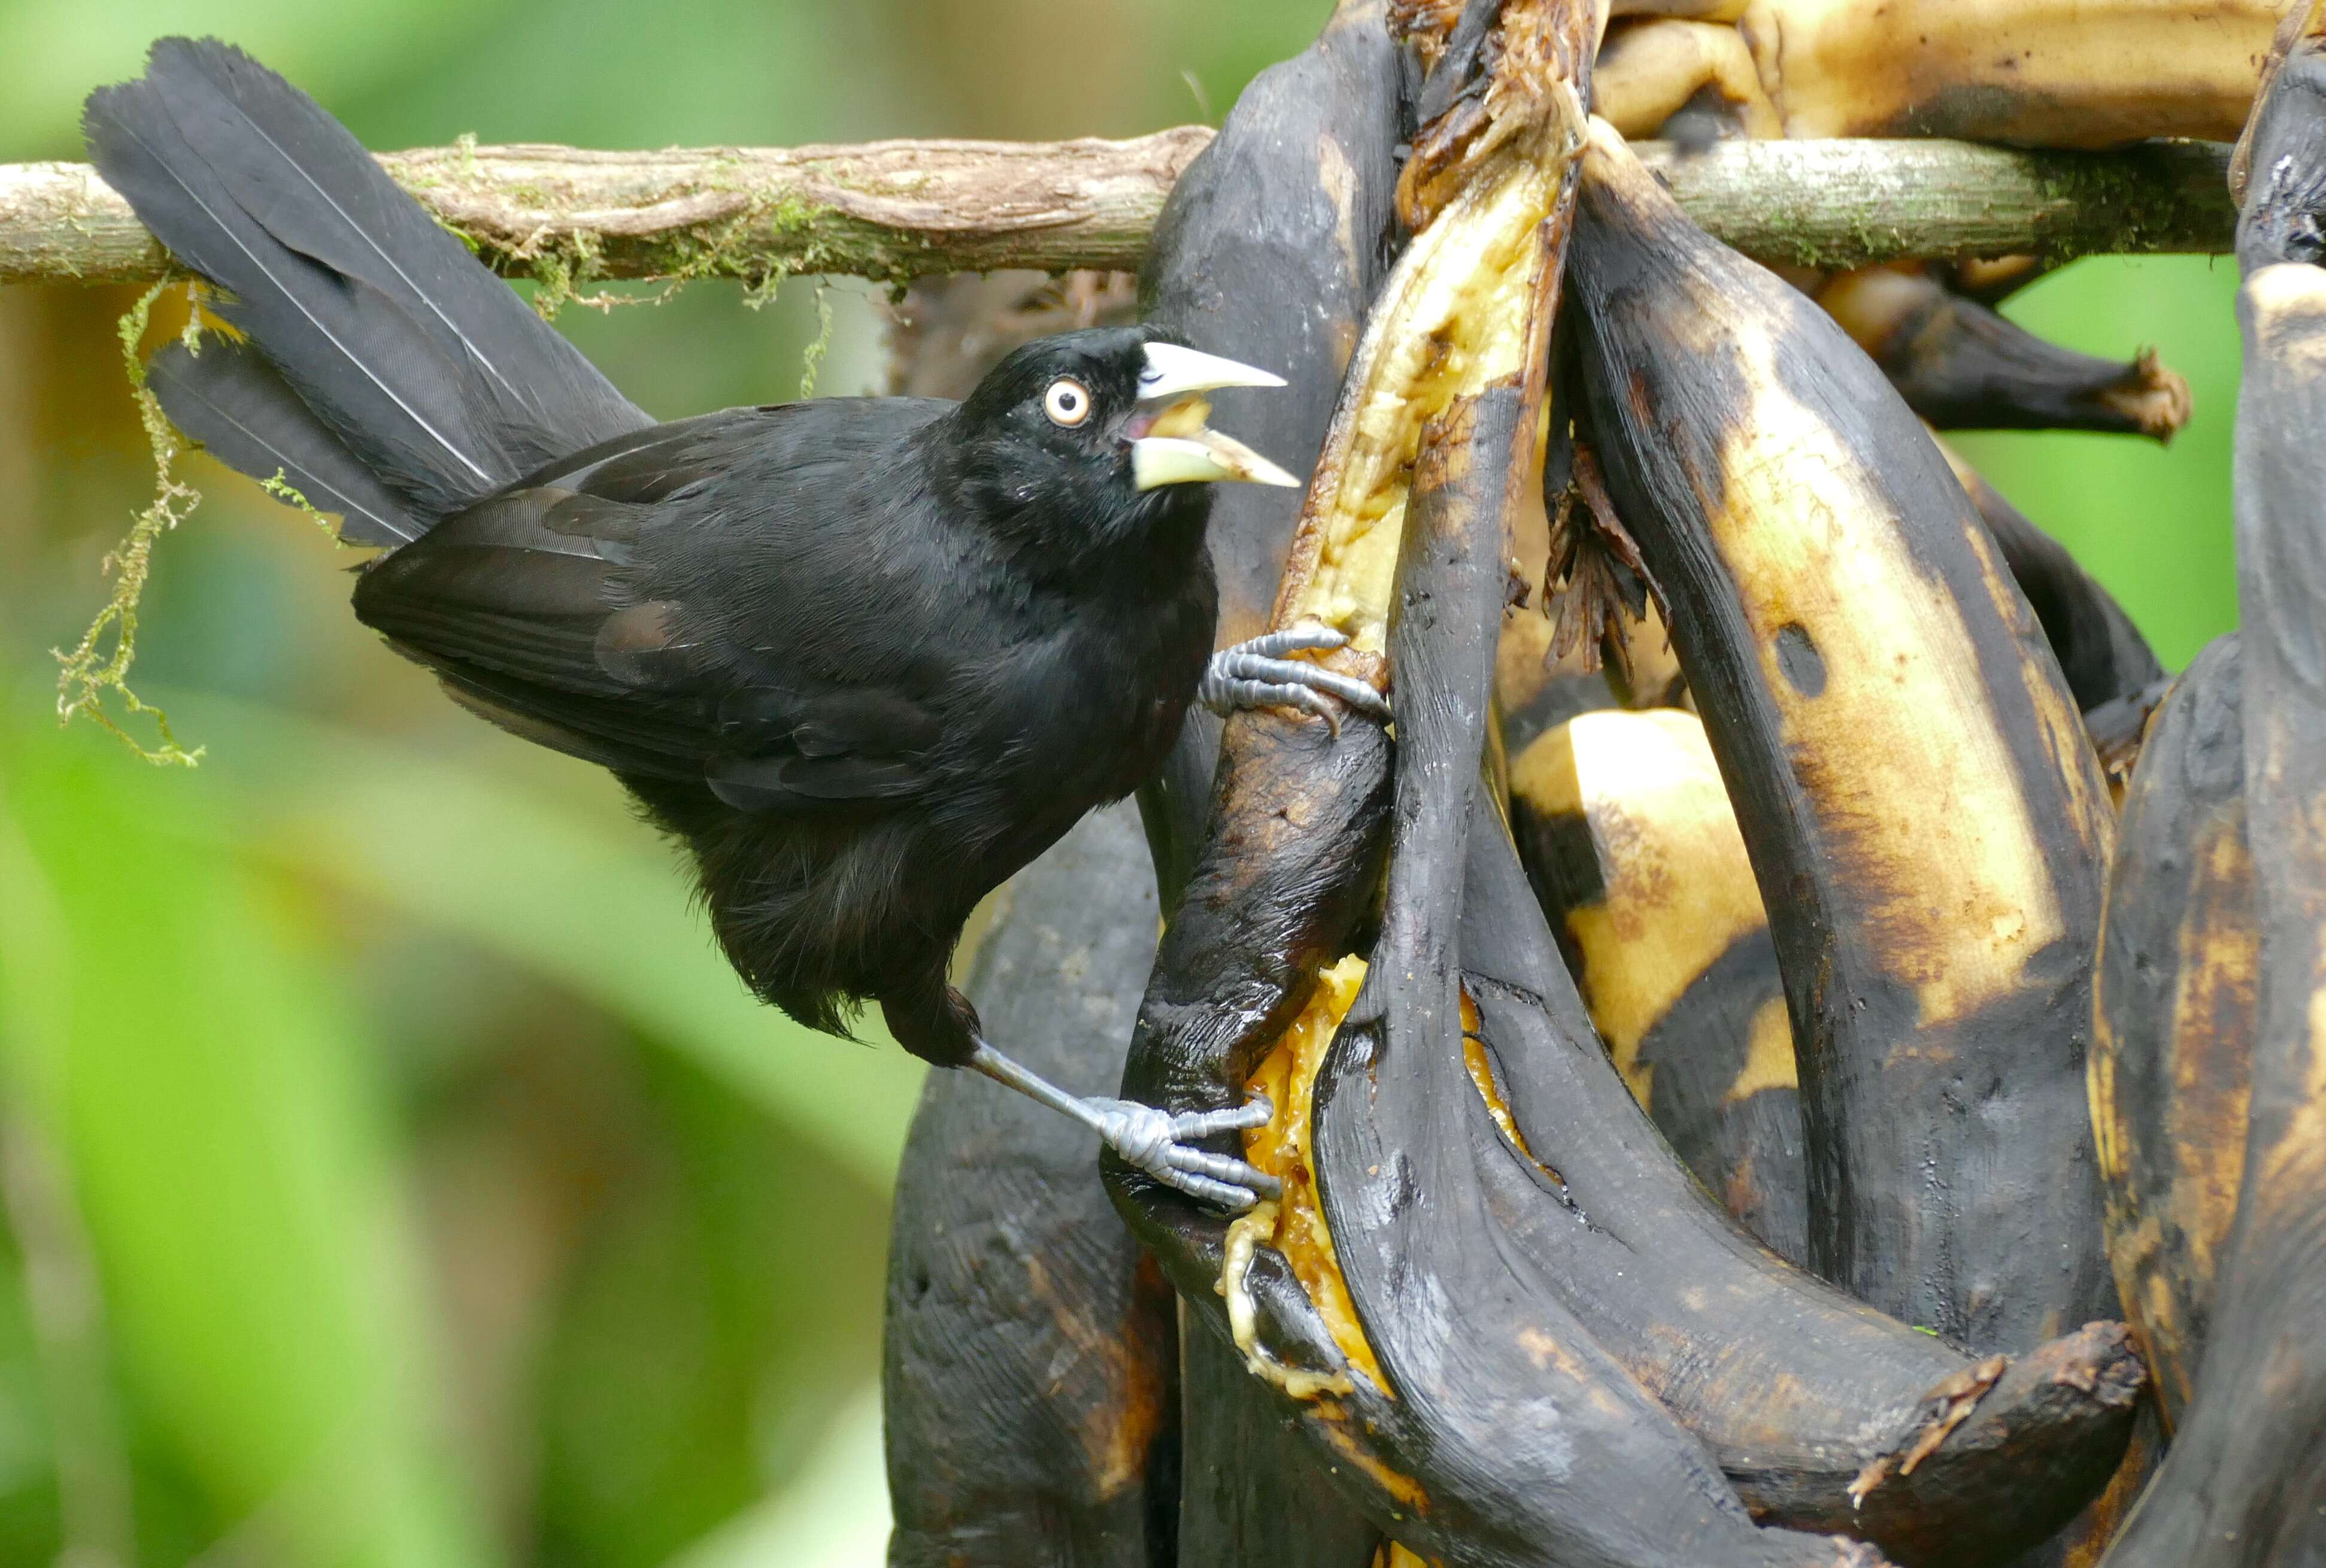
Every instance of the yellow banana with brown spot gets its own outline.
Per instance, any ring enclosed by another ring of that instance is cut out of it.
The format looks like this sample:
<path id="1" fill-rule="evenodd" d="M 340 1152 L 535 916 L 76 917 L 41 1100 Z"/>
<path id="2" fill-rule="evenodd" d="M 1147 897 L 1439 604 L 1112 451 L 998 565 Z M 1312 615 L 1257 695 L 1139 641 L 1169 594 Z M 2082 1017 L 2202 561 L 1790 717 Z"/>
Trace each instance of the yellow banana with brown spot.
<path id="1" fill-rule="evenodd" d="M 1514 759 L 1511 771 L 1514 832 L 1538 895 L 1555 923 L 1596 1028 L 1632 1092 L 1691 1171 L 1760 1239 L 1796 1266 L 1806 1261 L 1806 1182 L 1793 1044 L 1773 945 L 1748 858 L 1699 719 L 1678 710 L 1589 712 L 1545 735 Z"/>

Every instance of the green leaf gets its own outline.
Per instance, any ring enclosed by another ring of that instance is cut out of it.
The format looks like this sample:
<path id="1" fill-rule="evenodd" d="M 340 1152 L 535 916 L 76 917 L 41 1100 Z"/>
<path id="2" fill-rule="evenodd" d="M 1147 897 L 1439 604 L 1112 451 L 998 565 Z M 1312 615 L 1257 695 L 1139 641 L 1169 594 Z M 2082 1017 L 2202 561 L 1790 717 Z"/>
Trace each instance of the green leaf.
<path id="1" fill-rule="evenodd" d="M 200 776 L 162 779 L 155 820 L 199 831 L 224 830 L 229 845 L 269 858 L 469 941 L 563 986 L 687 1056 L 880 1192 L 890 1186 L 924 1070 L 867 1016 L 861 1044 L 835 1040 L 800 1026 L 752 997 L 723 960 L 691 898 L 678 855 L 609 800 L 601 812 L 497 776 L 488 766 L 448 763 L 419 751 L 258 706 L 181 692 L 171 697 L 211 746 Z M 216 791 L 216 812 L 172 811 L 165 801 L 195 791 Z"/>
<path id="2" fill-rule="evenodd" d="M 496 1559 L 439 1430 L 442 1384 L 380 1088 L 367 1072 L 367 1044 L 330 976 L 330 957 L 272 914 L 247 869 L 214 848 L 161 830 L 147 777 L 86 733 L 62 733 L 12 707 L 0 719 L 0 859 L 11 914 L 0 961 L 0 1051 L 22 1114 L 36 1118 L 68 1174 L 63 1197 L 85 1233 L 110 1340 L 143 1428 L 162 1435 L 208 1493 L 218 1527 L 263 1534 L 271 1561 L 387 1568 L 470 1568 Z M 181 791 L 170 796 L 191 813 L 200 803 Z"/>

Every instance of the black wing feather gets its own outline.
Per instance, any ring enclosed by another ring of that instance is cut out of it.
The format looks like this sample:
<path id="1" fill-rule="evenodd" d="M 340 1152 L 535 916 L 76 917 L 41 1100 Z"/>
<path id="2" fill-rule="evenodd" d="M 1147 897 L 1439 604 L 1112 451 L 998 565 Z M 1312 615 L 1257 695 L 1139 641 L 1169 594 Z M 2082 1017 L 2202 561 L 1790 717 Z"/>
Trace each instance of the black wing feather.
<path id="1" fill-rule="evenodd" d="M 944 727 L 924 700 L 875 679 L 816 679 L 782 651 L 740 643 L 712 608 L 733 575 L 716 571 L 733 539 L 701 487 L 731 473 L 737 441 L 758 441 L 793 422 L 788 409 L 733 411 L 621 437 L 551 466 L 525 487 L 506 491 L 447 518 L 423 539 L 380 558 L 358 582 L 357 613 L 404 652 L 436 670 L 455 699 L 515 734 L 628 775 L 693 783 L 736 809 L 758 812 L 861 809 L 913 795 L 926 785 Z M 683 553 L 681 538 L 692 539 L 693 589 L 658 594 L 656 569 Z"/>
<path id="2" fill-rule="evenodd" d="M 387 489 L 308 408 L 269 361 L 248 345 L 211 336 L 196 354 L 179 342 L 166 346 L 147 366 L 148 385 L 174 424 L 232 469 L 265 480 L 278 475 L 316 510 L 342 516 L 340 538 L 350 543 L 386 545 L 418 538 L 427 525 L 401 497 Z"/>

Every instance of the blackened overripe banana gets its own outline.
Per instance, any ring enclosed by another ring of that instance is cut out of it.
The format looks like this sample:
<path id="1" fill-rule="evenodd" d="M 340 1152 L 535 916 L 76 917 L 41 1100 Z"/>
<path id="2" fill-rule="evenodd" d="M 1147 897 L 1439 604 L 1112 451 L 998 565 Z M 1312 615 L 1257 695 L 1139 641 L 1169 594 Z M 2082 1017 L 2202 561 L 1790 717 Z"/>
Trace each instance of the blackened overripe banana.
<path id="1" fill-rule="evenodd" d="M 1596 1046 L 1574 987 L 1549 958 L 1549 936 L 1508 866 L 1483 868 L 1475 849 L 1464 952 L 1510 1118 L 1533 1155 L 1559 1174 L 1584 1224 L 1528 1224 L 1523 1244 L 1558 1280 L 1586 1326 L 1711 1447 L 1756 1517 L 1865 1536 L 1902 1563 L 1997 1562 L 2044 1537 L 2105 1482 L 2124 1446 L 2141 1372 L 2119 1327 L 2097 1324 L 2017 1360 L 1977 1361 L 1797 1272 L 1736 1234 L 1661 1146 Z M 1700 816 L 1657 846 L 1638 840 L 1670 825 L 1642 775 L 1672 761 L 1669 735 L 1612 737 L 1599 748 L 1578 742 L 1575 765 L 1628 739 L 1631 752 L 1605 786 L 1632 785 L 1626 803 L 1642 813 L 1623 830 L 1603 818 L 1618 878 L 1656 882 L 1658 854 L 1691 855 L 1707 834 Z M 1661 731 L 1687 716 L 1596 714 L 1576 727 Z M 1556 781 L 1535 775 L 1549 755 L 1524 759 L 1513 774 L 1528 798 L 1558 800 Z M 1725 900 L 1669 865 L 1679 903 Z M 1725 874 L 1749 877 L 1740 842 Z"/>
<path id="2" fill-rule="evenodd" d="M 2125 798 L 2107 897 L 2089 1082 L 2111 1258 L 2126 1313 L 2140 1337 L 2167 1421 L 2177 1425 L 2192 1395 L 2244 1166 L 2252 1053 L 2257 1024 L 2260 943 L 2246 819 L 2241 662 L 2235 633 L 2211 644 L 2180 678 L 2156 715 Z"/>
<path id="3" fill-rule="evenodd" d="M 1605 124 L 1594 124 L 1570 276 L 1590 431 L 1622 515 L 1673 608 L 1681 663 L 1733 796 L 1777 941 L 1797 1044 L 1809 1153 L 1810 1255 L 1819 1271 L 1887 1313 L 1983 1351 L 2024 1350 L 2112 1308 L 2082 1081 L 2101 888 L 2113 812 L 2076 709 L 2028 608 L 1931 439 L 1872 364 L 1810 301 L 1697 230 Z"/>
<path id="4" fill-rule="evenodd" d="M 1759 1239 L 1796 1266 L 1806 1262 L 1806 1179 L 1793 1045 L 1776 954 L 1746 852 L 1699 719 L 1681 710 L 1586 713 L 1540 737 L 1511 766 L 1512 829 L 1529 875 L 1598 1031 L 1627 1085 L 1690 1172 Z"/>
<path id="5" fill-rule="evenodd" d="M 1236 354 L 1286 378 L 1286 387 L 1214 394 L 1222 427 L 1266 432 L 1270 451 L 1312 458 L 1322 444 L 1343 374 L 1358 345 L 1365 311 L 1394 256 L 1396 147 L 1405 135 L 1401 57 L 1384 28 L 1385 0 L 1346 0 L 1309 51 L 1263 73 L 1244 91 L 1220 133 L 1180 178 L 1158 219 L 1141 280 L 1140 316 L 1208 353 Z M 1210 532 L 1222 594 L 1220 640 L 1223 645 L 1264 632 L 1300 507 L 1299 492 L 1257 486 L 1215 496 Z"/>
<path id="6" fill-rule="evenodd" d="M 1475 833 L 1461 959 L 1507 1116 L 1532 1158 L 1562 1177 L 1571 1213 L 1549 1213 L 1506 1178 L 1489 1198 L 1509 1230 L 1506 1244 L 1535 1259 L 1588 1330 L 1709 1446 L 1755 1517 L 1802 1528 L 1843 1530 L 1868 1538 L 1902 1563 L 1997 1563 L 2045 1537 L 2106 1483 L 2124 1449 L 2143 1375 L 2121 1325 L 2096 1322 L 2023 1357 L 1976 1359 L 1876 1313 L 1787 1266 L 1742 1235 L 1674 1161 L 1601 1053 L 1509 845 L 1494 833 Z"/>
<path id="7" fill-rule="evenodd" d="M 1373 1016 L 1362 999 L 1350 1016 L 1384 1044 L 1370 1055 L 1341 1037 L 1316 1077 L 1315 1179 L 1326 1203 L 1313 1215 L 1297 1170 L 1283 1169 L 1288 1214 L 1269 1218 L 1279 1257 L 1306 1285 L 1349 1364 L 1317 1406 L 1354 1412 L 1359 1429 L 1392 1438 L 1388 1452 L 1465 1452 L 1482 1440 L 1473 1387 L 1539 1390 L 1501 1356 L 1510 1299 L 1528 1301 L 1521 1337 L 1565 1374 L 1597 1382 L 1605 1366 L 1574 1348 L 1577 1334 L 1646 1387 L 1711 1449 L 1757 1517 L 1866 1536 L 1907 1561 L 1994 1562 L 2042 1538 L 2102 1486 L 2122 1451 L 2141 1374 L 2118 1327 L 2101 1324 L 2016 1362 L 1973 1360 L 1786 1267 L 1730 1227 L 1649 1127 L 1602 1053 L 1495 821 L 1475 831 L 1460 960 L 1478 1010 L 1480 1046 L 1498 1071 L 1456 1064 L 1391 1082 L 1395 1051 L 1413 986 L 1430 984 L 1446 932 L 1398 901 L 1399 880 L 1426 910 L 1442 903 L 1448 781 L 1475 753 L 1445 757 L 1420 678 L 1454 662 L 1409 652 L 1400 637 L 1399 835 L 1388 923 L 1372 967 Z M 1515 1484 L 1503 1474 L 1416 1468 L 1433 1508 L 1507 1513 Z M 1460 652 L 1447 588 L 1401 575 L 1404 599 L 1425 594 L 1452 653 Z M 1376 1192 L 1386 1173 L 1409 1194 L 1427 1164 L 1435 1203 L 1410 1215 Z M 1382 1385 L 1425 1406 L 1395 1426 L 1364 1402 Z M 1436 1319 L 1415 1307 L 1414 1292 L 1451 1304 Z M 1460 1086 L 1484 1070 L 1496 1099 Z M 1496 855 L 1508 874 L 1498 883 L 1475 868 Z M 1296 1085 L 1279 1099 L 1297 1118 L 1304 1099 Z M 1288 1383 L 1303 1374 L 1261 1346 Z M 1508 1467 L 1533 1457 L 1507 1438 Z M 1434 1369 L 1400 1384 L 1400 1367 Z M 1528 1532 L 1557 1522 L 1526 1516 Z M 1466 1347 L 1455 1359 L 1437 1335 Z"/>
<path id="8" fill-rule="evenodd" d="M 1216 396 L 1247 423 L 1251 441 L 1298 469 L 1318 452 L 1370 303 L 1394 258 L 1396 149 L 1409 133 L 1408 64 L 1385 29 L 1383 0 L 1344 0 L 1307 52 L 1263 72 L 1246 88 L 1218 135 L 1177 181 L 1158 221 L 1140 283 L 1144 318 L 1196 348 L 1265 366 L 1288 381 L 1263 397 L 1231 388 Z M 1220 638 L 1223 645 L 1265 630 L 1301 504 L 1293 491 L 1245 485 L 1253 494 L 1216 496 L 1208 536 L 1221 593 Z M 1222 726 L 1195 710 L 1159 781 L 1141 794 L 1168 908 L 1177 904 L 1210 809 Z M 1243 729 L 1279 722 L 1262 714 Z"/>
<path id="9" fill-rule="evenodd" d="M 2163 1463 L 2106 1562 L 2115 1568 L 2238 1568 L 2326 1561 L 2326 659 L 2319 637 L 2326 618 L 2326 270 L 2316 265 L 2326 205 L 2326 59 L 2314 35 L 2302 38 L 2276 75 L 2256 115 L 2238 244 L 2244 358 L 2235 462 L 2246 803 L 2260 940 L 2259 1024 L 2253 1056 L 2244 1169 L 2194 1389 Z"/>
<path id="10" fill-rule="evenodd" d="M 1227 1338 L 1191 1321 L 1183 1345 L 1182 1502 L 1177 1561 L 1193 1568 L 1376 1568 L 1382 1536 L 1331 1481 L 1325 1464 L 1288 1429 L 1270 1387 L 1249 1374 L 1243 1357 Z"/>
<path id="11" fill-rule="evenodd" d="M 1507 1239 L 1491 1199 L 1493 1165 L 1526 1183 L 1530 1200 L 1572 1225 L 1555 1185 L 1503 1138 L 1465 1065 L 1458 932 L 1470 827 L 1486 731 L 1493 642 L 1503 607 L 1502 520 L 1535 440 L 1528 398 L 1512 385 L 1456 403 L 1424 445 L 1406 524 L 1392 653 L 1400 686 L 1396 822 L 1382 929 L 1361 991 L 1334 1041 L 1317 1080 L 1314 1132 L 1317 1183 L 1350 1294 L 1381 1377 L 1354 1376 L 1339 1398 L 1387 1451 L 1422 1459 L 1428 1490 L 1409 1516 L 1386 1522 L 1391 1536 L 1420 1554 L 1493 1568 L 1522 1564 L 1839 1563 L 1873 1556 L 1843 1542 L 1755 1528 L 1703 1450 L 1558 1304 L 1554 1281 Z"/>
<path id="12" fill-rule="evenodd" d="M 1344 0 L 1309 50 L 1253 79 L 1210 145 L 1175 185 L 1140 278 L 1145 317 L 1195 347 L 1267 366 L 1289 384 L 1243 408 L 1251 439 L 1297 468 L 1317 453 L 1369 304 L 1394 255 L 1395 148 L 1408 135 L 1407 64 L 1385 29 L 1383 0 Z M 1364 849 L 1386 805 L 1387 739 L 1371 720 L 1353 719 L 1336 733 L 1293 717 L 1247 713 L 1231 729 L 1229 766 L 1220 769 L 1221 724 L 1192 710 L 1163 776 L 1140 800 L 1174 933 L 1139 1023 L 1139 1054 L 1188 1072 L 1187 1099 L 1228 1104 L 1241 1090 L 1243 1058 L 1233 1037 L 1296 1001 L 1308 972 L 1370 893 Z M 1326 1491 L 1322 1462 L 1286 1428 L 1270 1390 L 1247 1376 L 1222 1325 L 1190 1313 L 1184 1335 L 1181 1560 L 1224 1568 L 1368 1568 L 1379 1536 L 1361 1514 Z M 1299 506 L 1289 491 L 1220 499 L 1208 534 L 1220 588 L 1222 640 L 1242 638 L 1266 626 Z M 1221 821 L 1270 835 L 1280 807 L 1313 814 L 1317 836 L 1270 860 L 1251 842 L 1195 866 L 1219 776 Z M 1220 1268 L 1218 1222 L 1183 1208 L 1168 1217 L 1188 1230 L 1156 1253 L 1181 1263 L 1181 1285 L 1204 1302 Z M 1125 1209 L 1148 1236 L 1159 1235 L 1144 1209 Z"/>
<path id="13" fill-rule="evenodd" d="M 2109 361 L 2051 344 L 1975 301 L 1954 293 L 1928 268 L 1893 264 L 1837 274 L 1818 289 L 1816 298 L 1883 370 L 1912 410 L 1937 429 L 2053 429 L 2139 434 L 2167 442 L 2188 421 L 2191 406 L 2186 382 L 2145 349 L 2128 363 Z"/>
<path id="14" fill-rule="evenodd" d="M 1175 1299 L 1167 1282 L 1115 1218 L 1080 1128 L 1022 1097 L 982 1092 L 962 1073 L 930 1075 L 899 1174 L 884 1341 L 883 1402 L 894 1532 L 888 1558 L 893 1568 L 1012 1568 L 1036 1559 L 1116 1568 L 1162 1568 L 1172 1561 L 1178 1435 Z M 1064 1082 L 1100 1082 L 1121 1056 L 1155 942 L 1158 901 L 1136 816 L 1121 805 L 1089 817 L 1008 886 L 1005 909 L 978 949 L 974 981 L 988 1019 L 1009 1032 L 1032 1068 Z"/>

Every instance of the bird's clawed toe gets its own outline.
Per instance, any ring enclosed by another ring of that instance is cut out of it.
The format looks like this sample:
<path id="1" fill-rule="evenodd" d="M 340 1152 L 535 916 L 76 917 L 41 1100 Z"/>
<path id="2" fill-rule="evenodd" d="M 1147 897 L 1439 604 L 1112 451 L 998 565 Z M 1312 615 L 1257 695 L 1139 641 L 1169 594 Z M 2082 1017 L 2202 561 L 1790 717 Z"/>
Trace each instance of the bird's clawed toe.
<path id="1" fill-rule="evenodd" d="M 1249 1210 L 1260 1200 L 1281 1197 L 1281 1184 L 1276 1178 L 1241 1159 L 1207 1151 L 1183 1140 L 1263 1125 L 1273 1112 L 1264 1097 L 1233 1110 L 1173 1114 L 1130 1100 L 1093 1101 L 1102 1113 L 1099 1128 L 1103 1140 L 1126 1162 L 1159 1183 L 1235 1213 Z"/>
<path id="2" fill-rule="evenodd" d="M 1367 682 L 1288 654 L 1335 649 L 1347 643 L 1344 635 L 1322 626 L 1304 626 L 1266 634 L 1214 654 L 1206 667 L 1196 694 L 1204 705 L 1223 715 L 1238 710 L 1268 707 L 1293 707 L 1325 719 L 1337 734 L 1342 706 L 1387 723 L 1391 716 L 1388 700 Z"/>

